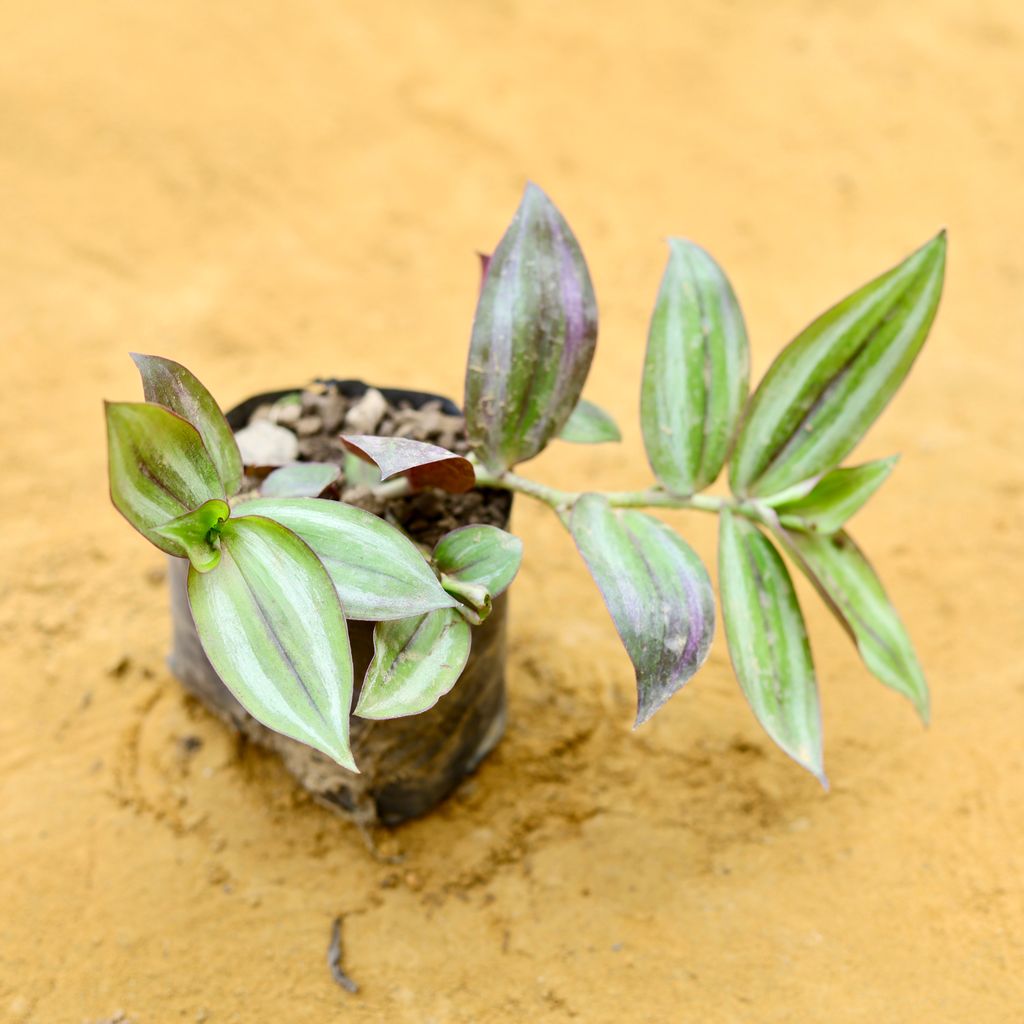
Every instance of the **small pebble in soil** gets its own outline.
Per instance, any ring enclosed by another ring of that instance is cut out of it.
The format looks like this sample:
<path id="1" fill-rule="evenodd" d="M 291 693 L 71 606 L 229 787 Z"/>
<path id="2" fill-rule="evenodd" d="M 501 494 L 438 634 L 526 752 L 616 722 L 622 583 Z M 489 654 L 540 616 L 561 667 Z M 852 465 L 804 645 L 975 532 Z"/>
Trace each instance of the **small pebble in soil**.
<path id="1" fill-rule="evenodd" d="M 166 580 L 166 569 L 164 565 L 149 568 L 144 574 L 144 578 L 147 583 L 152 586 L 162 586 Z"/>
<path id="2" fill-rule="evenodd" d="M 255 420 L 234 435 L 246 466 L 262 467 L 283 465 L 295 461 L 299 454 L 299 445 L 295 434 L 290 430 L 265 420 Z"/>
<path id="3" fill-rule="evenodd" d="M 107 669 L 107 674 L 114 678 L 123 678 L 127 673 L 131 667 L 132 662 L 130 658 L 127 654 L 123 654 L 112 663 Z"/>
<path id="4" fill-rule="evenodd" d="M 271 421 L 279 425 L 291 427 L 298 423 L 303 414 L 302 405 L 296 401 L 288 401 L 282 400 L 271 407 L 268 417 Z"/>
<path id="5" fill-rule="evenodd" d="M 316 415 L 306 415 L 297 420 L 295 424 L 295 433 L 301 438 L 311 437 L 321 432 L 323 425 L 321 418 Z"/>
<path id="6" fill-rule="evenodd" d="M 347 432 L 354 434 L 374 434 L 388 410 L 388 404 L 383 394 L 377 388 L 369 388 L 361 399 L 354 403 L 345 415 L 344 424 Z"/>

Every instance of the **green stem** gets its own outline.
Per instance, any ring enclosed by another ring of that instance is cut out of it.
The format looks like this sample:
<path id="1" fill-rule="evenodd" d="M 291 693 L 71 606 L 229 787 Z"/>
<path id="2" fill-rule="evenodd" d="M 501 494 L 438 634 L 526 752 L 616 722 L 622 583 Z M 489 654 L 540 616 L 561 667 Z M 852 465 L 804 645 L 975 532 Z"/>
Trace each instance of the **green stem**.
<path id="1" fill-rule="evenodd" d="M 717 514 L 726 509 L 756 522 L 771 525 L 770 511 L 752 502 L 726 497 L 698 494 L 687 496 L 676 495 L 656 486 L 644 490 L 609 492 L 599 492 L 613 507 L 628 508 L 659 508 L 693 510 Z M 507 490 L 530 496 L 551 507 L 566 525 L 573 506 L 584 492 L 568 491 L 548 486 L 507 471 L 494 475 L 472 459 L 477 485 Z M 374 486 L 374 494 L 383 499 L 390 499 L 413 493 L 406 476 Z"/>
<path id="2" fill-rule="evenodd" d="M 610 492 L 599 492 L 613 507 L 630 508 L 662 508 L 696 510 L 716 514 L 728 509 L 756 521 L 766 522 L 764 511 L 755 504 L 743 500 L 698 494 L 687 496 L 674 495 L 657 486 L 645 490 Z M 585 492 L 567 491 L 541 484 L 507 471 L 495 475 L 474 462 L 478 485 L 503 489 L 528 495 L 548 505 L 565 521 L 574 504 Z"/>

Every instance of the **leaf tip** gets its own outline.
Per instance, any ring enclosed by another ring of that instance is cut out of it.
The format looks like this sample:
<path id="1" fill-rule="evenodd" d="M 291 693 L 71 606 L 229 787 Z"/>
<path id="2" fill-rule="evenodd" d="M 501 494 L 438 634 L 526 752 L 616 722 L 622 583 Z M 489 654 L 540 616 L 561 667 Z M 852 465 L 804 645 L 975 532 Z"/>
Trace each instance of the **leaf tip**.
<path id="1" fill-rule="evenodd" d="M 651 719 L 656 712 L 663 705 L 659 705 L 652 707 L 648 707 L 638 706 L 637 712 L 632 727 L 633 732 L 642 726 Z"/>
<path id="2" fill-rule="evenodd" d="M 918 255 L 929 261 L 933 261 L 941 273 L 944 268 L 948 241 L 947 230 L 944 226 L 918 250 Z"/>
<path id="3" fill-rule="evenodd" d="M 339 748 L 335 751 L 326 751 L 326 753 L 342 767 L 357 775 L 362 773 L 356 764 L 351 752 L 346 748 Z"/>
<path id="4" fill-rule="evenodd" d="M 914 698 L 913 703 L 916 711 L 925 729 L 930 728 L 931 722 L 931 705 L 929 692 L 925 691 L 924 693 Z"/>
<path id="5" fill-rule="evenodd" d="M 667 243 L 671 252 L 684 251 L 700 247 L 688 239 L 677 236 L 668 236 Z"/>
<path id="6" fill-rule="evenodd" d="M 128 353 L 135 366 L 139 370 L 140 374 L 144 374 L 146 366 L 159 358 L 149 354 L 132 351 Z"/>
<path id="7" fill-rule="evenodd" d="M 637 674 L 638 700 L 637 713 L 632 727 L 634 731 L 646 723 L 680 690 L 687 680 L 680 684 L 674 689 L 660 692 L 656 694 L 646 693 L 640 688 L 640 678 Z"/>

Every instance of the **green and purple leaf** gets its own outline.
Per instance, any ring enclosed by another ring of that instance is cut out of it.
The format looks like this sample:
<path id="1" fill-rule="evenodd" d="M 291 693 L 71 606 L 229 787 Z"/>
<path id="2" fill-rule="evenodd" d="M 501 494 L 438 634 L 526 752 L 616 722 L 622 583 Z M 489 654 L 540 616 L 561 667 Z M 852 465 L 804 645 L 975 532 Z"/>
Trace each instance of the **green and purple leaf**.
<path id="1" fill-rule="evenodd" d="M 477 524 L 458 528 L 445 535 L 437 544 L 433 553 L 433 559 L 438 571 L 459 582 L 483 586 L 492 598 L 496 598 L 511 584 L 521 564 L 523 545 L 519 538 L 494 526 Z"/>
<path id="2" fill-rule="evenodd" d="M 220 499 L 211 499 L 198 508 L 154 529 L 155 533 L 163 539 L 180 544 L 192 566 L 199 572 L 208 572 L 217 566 L 221 556 L 219 542 L 219 527 L 230 517 L 230 509 L 227 503 Z"/>
<path id="3" fill-rule="evenodd" d="M 541 189 L 530 183 L 510 225 L 488 264 L 474 320 L 466 377 L 464 405 L 468 435 L 478 457 L 491 472 L 499 472 L 538 454 L 562 429 L 578 403 L 594 354 L 597 336 L 597 308 L 590 276 L 578 243 L 566 221 Z"/>
<path id="4" fill-rule="evenodd" d="M 570 531 L 603 597 L 636 672 L 638 695 L 637 726 L 647 720 L 699 669 L 708 655 L 714 631 L 714 598 L 708 574 L 698 556 L 672 529 L 649 515 L 633 510 L 614 510 L 602 495 L 585 494 L 575 502 L 569 523 Z"/>
<path id="5" fill-rule="evenodd" d="M 423 555 L 405 534 L 372 513 L 338 501 L 315 498 L 277 499 L 258 498 L 239 505 L 239 511 L 245 515 L 258 515 L 282 524 L 303 540 L 319 558 L 333 581 L 349 619 L 375 621 L 400 619 L 455 605 L 456 601 L 444 591 Z"/>
<path id="6" fill-rule="evenodd" d="M 582 444 L 591 444 L 622 441 L 622 435 L 612 416 L 595 404 L 585 399 L 580 399 L 558 436 L 559 440 Z"/>
<path id="7" fill-rule="evenodd" d="M 357 771 L 349 745 L 349 719 L 353 688 L 353 669 L 346 622 L 338 596 L 327 572 L 308 546 L 283 526 L 255 515 L 229 519 L 220 529 L 221 561 L 211 572 L 201 573 L 190 567 L 187 593 L 199 637 L 213 668 L 246 710 L 266 727 L 318 749 L 349 770 Z"/>
<path id="8" fill-rule="evenodd" d="M 474 486 L 476 478 L 472 463 L 464 457 L 439 446 L 406 438 L 365 435 L 342 435 L 341 440 L 349 451 L 379 468 L 382 481 L 403 474 L 415 489 L 434 487 L 453 493 L 464 493 Z"/>
<path id="9" fill-rule="evenodd" d="M 234 436 L 214 398 L 201 382 L 185 367 L 174 361 L 163 357 L 133 353 L 132 358 L 140 372 L 146 400 L 169 408 L 195 427 L 200 434 L 219 475 L 226 495 L 231 496 L 236 493 L 241 483 L 243 472 L 242 460 Z"/>
<path id="10" fill-rule="evenodd" d="M 326 489 L 340 478 L 341 470 L 337 465 L 330 463 L 306 462 L 297 462 L 279 468 L 270 473 L 260 486 L 261 496 L 269 498 L 302 497 L 319 497 Z"/>
<path id="11" fill-rule="evenodd" d="M 647 457 L 658 479 L 673 493 L 688 495 L 700 491 L 716 479 L 729 453 L 747 396 L 749 381 L 749 347 L 743 316 L 730 283 L 716 262 L 702 248 L 681 239 L 670 239 L 670 253 L 650 324 L 641 393 L 641 420 Z"/>
<path id="12" fill-rule="evenodd" d="M 853 467 L 836 469 L 822 477 L 808 494 L 800 498 L 779 503 L 770 502 L 784 527 L 827 535 L 836 533 L 864 505 L 887 478 L 898 460 L 898 455 Z"/>
<path id="13" fill-rule="evenodd" d="M 944 275 L 946 240 L 944 231 L 888 272 L 859 289 L 809 325 L 776 359 L 750 401 L 730 464 L 730 482 L 735 494 L 769 497 L 834 468 L 853 449 L 902 384 L 926 338 L 937 311 Z"/>
<path id="14" fill-rule="evenodd" d="M 196 428 L 163 406 L 146 403 L 107 403 L 105 407 L 107 427 L 110 493 L 113 503 L 131 525 L 157 547 L 171 555 L 186 557 L 186 550 L 177 539 L 159 536 L 157 529 L 214 499 L 226 498 L 223 484 Z"/>
<path id="15" fill-rule="evenodd" d="M 848 534 L 842 532 L 832 536 L 821 536 L 793 531 L 779 530 L 780 539 L 792 557 L 815 586 L 827 604 L 856 643 L 865 665 L 880 681 L 909 699 L 926 725 L 929 721 L 930 705 L 928 686 L 908 633 L 870 563 Z"/>
<path id="16" fill-rule="evenodd" d="M 787 568 L 769 539 L 748 521 L 723 510 L 720 523 L 719 582 L 728 648 L 738 681 L 754 713 L 772 740 L 788 755 L 818 778 L 827 787 L 823 766 L 821 721 L 817 685 L 805 624 Z"/>
<path id="17" fill-rule="evenodd" d="M 443 588 L 461 602 L 463 613 L 472 624 L 478 625 L 490 614 L 493 600 L 510 585 L 520 566 L 523 546 L 518 538 L 494 526 L 478 524 L 458 528 L 445 535 L 435 547 L 433 558 Z"/>
<path id="18" fill-rule="evenodd" d="M 374 629 L 374 656 L 367 670 L 355 712 L 360 717 L 370 719 L 388 719 L 418 714 L 430 708 L 455 685 L 467 662 L 471 645 L 471 629 L 463 616 L 451 609 L 441 609 L 422 616 L 377 624 Z"/>

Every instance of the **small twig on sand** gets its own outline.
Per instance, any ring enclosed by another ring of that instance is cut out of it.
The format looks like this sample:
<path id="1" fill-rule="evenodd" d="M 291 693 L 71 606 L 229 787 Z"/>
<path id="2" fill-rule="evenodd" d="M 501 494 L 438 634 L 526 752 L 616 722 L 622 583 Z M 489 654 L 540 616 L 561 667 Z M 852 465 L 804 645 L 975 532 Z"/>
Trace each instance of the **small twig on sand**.
<path id="1" fill-rule="evenodd" d="M 327 962 L 333 978 L 340 986 L 348 992 L 354 994 L 360 991 L 357 983 L 346 974 L 341 964 L 342 953 L 341 930 L 343 917 L 339 915 L 333 922 L 330 941 L 327 953 Z"/>

